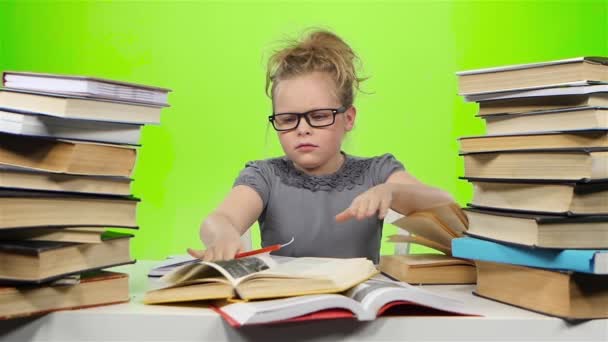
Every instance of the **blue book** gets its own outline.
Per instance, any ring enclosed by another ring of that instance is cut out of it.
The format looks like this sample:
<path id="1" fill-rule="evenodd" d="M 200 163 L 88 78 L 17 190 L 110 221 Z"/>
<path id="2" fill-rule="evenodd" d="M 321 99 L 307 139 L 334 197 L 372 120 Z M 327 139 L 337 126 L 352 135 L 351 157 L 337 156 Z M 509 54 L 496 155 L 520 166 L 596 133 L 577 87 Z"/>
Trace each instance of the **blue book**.
<path id="1" fill-rule="evenodd" d="M 498 243 L 471 237 L 464 237 L 452 239 L 452 253 L 453 257 L 485 261 L 518 265 L 548 269 L 597 274 L 608 274 L 608 250 L 585 250 L 563 249 L 548 249 Z"/>

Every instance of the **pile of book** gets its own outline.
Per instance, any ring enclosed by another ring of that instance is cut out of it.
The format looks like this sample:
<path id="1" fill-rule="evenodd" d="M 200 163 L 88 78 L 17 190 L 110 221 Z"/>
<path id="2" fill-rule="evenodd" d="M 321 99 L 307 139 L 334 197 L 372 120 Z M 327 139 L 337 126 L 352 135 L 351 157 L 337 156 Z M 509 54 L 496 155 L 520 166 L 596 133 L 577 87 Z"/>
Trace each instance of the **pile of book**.
<path id="1" fill-rule="evenodd" d="M 453 239 L 464 236 L 469 224 L 466 215 L 456 203 L 449 204 L 411 213 L 406 216 L 393 212 L 385 218 L 385 222 L 399 227 L 399 233 L 388 237 L 388 242 L 397 244 L 413 243 L 434 249 L 437 253 L 420 253 L 412 254 L 408 253 L 391 255 L 381 255 L 379 269 L 384 273 L 395 279 L 413 284 L 473 284 L 476 280 L 476 272 L 473 261 L 453 257 L 451 247 Z"/>
<path id="2" fill-rule="evenodd" d="M 452 240 L 452 251 L 454 256 L 476 260 L 478 272 L 476 294 L 485 297 L 543 313 L 569 319 L 608 318 L 608 57 L 583 57 L 572 59 L 469 71 L 458 73 L 460 93 L 468 101 L 479 102 L 479 115 L 486 123 L 487 135 L 460 138 L 461 150 L 465 165 L 465 178 L 474 186 L 474 198 L 466 211 L 469 219 L 468 237 Z"/>
<path id="3" fill-rule="evenodd" d="M 349 259 L 304 257 L 298 258 L 271 256 L 266 253 L 224 261 L 207 262 L 198 260 L 190 260 L 164 274 L 155 289 L 148 291 L 144 297 L 144 304 L 166 304 L 191 302 L 208 304 L 233 326 L 312 320 L 347 318 L 364 321 L 376 319 L 379 315 L 402 314 L 476 315 L 473 309 L 467 307 L 463 301 L 447 297 L 382 276 L 370 260 L 363 258 L 353 258 Z"/>
<path id="4" fill-rule="evenodd" d="M 130 187 L 142 126 L 146 124 L 160 124 L 160 110 L 167 105 L 167 89 L 95 78 L 19 72 L 4 72 L 0 94 L 0 318 L 27 316 L 56 310 L 122 302 L 129 300 L 127 275 L 101 270 L 108 267 L 134 262 L 130 254 L 130 234 L 106 231 L 105 227 L 137 228 L 136 211 L 138 200 L 131 195 Z"/>

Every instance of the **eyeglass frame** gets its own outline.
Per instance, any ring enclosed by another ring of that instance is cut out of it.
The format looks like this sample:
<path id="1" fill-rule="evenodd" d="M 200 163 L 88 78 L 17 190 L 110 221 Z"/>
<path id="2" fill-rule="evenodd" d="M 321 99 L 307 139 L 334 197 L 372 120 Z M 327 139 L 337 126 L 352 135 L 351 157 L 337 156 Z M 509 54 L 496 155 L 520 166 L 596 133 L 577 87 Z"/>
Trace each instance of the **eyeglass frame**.
<path id="1" fill-rule="evenodd" d="M 301 113 L 291 112 L 279 113 L 275 113 L 267 117 L 271 124 L 276 131 L 288 131 L 296 129 L 299 125 L 303 116 L 309 126 L 315 128 L 321 128 L 330 126 L 335 124 L 335 118 L 337 114 L 344 114 L 349 108 L 345 106 L 342 106 L 338 108 L 320 108 Z M 311 124 L 308 114 L 321 110 L 328 110 L 332 111 L 332 123 L 320 126 Z M 286 115 L 288 114 L 297 116 L 297 121 L 296 125 L 292 128 L 286 129 L 278 129 L 275 125 L 274 121 L 276 115 Z"/>

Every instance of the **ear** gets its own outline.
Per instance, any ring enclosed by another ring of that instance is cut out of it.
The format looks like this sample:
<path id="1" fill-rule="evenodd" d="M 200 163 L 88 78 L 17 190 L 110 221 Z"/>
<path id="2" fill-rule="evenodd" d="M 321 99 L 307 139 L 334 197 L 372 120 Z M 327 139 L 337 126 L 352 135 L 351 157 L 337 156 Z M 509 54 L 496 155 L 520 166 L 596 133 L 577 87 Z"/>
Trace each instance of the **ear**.
<path id="1" fill-rule="evenodd" d="M 356 116 L 356 109 L 353 105 L 344 113 L 345 123 L 345 129 L 347 132 L 351 131 L 354 127 Z"/>

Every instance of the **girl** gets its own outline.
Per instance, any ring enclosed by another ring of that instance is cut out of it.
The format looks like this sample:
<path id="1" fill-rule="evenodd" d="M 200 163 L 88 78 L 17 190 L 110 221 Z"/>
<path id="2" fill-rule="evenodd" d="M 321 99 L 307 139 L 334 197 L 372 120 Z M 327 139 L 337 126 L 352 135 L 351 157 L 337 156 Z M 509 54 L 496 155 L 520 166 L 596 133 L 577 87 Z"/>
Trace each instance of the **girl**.
<path id="1" fill-rule="evenodd" d="M 233 258 L 242 248 L 240 237 L 258 219 L 261 232 L 262 246 L 285 243 L 294 237 L 295 241 L 274 254 L 288 256 L 349 257 L 366 257 L 378 263 L 383 220 L 389 208 L 404 214 L 452 202 L 452 197 L 444 191 L 424 185 L 404 170 L 403 165 L 390 154 L 369 158 L 356 157 L 341 151 L 341 145 L 346 133 L 353 129 L 357 114 L 353 97 L 362 79 L 357 77 L 354 64 L 357 57 L 351 48 L 335 34 L 325 31 L 314 31 L 300 41 L 288 46 L 272 55 L 268 63 L 266 91 L 272 100 L 273 114 L 267 118 L 276 131 L 285 156 L 278 158 L 248 162 L 241 172 L 228 195 L 215 211 L 206 218 L 200 228 L 200 238 L 208 249 L 199 251 L 188 249 L 190 255 L 207 260 L 225 260 Z"/>

